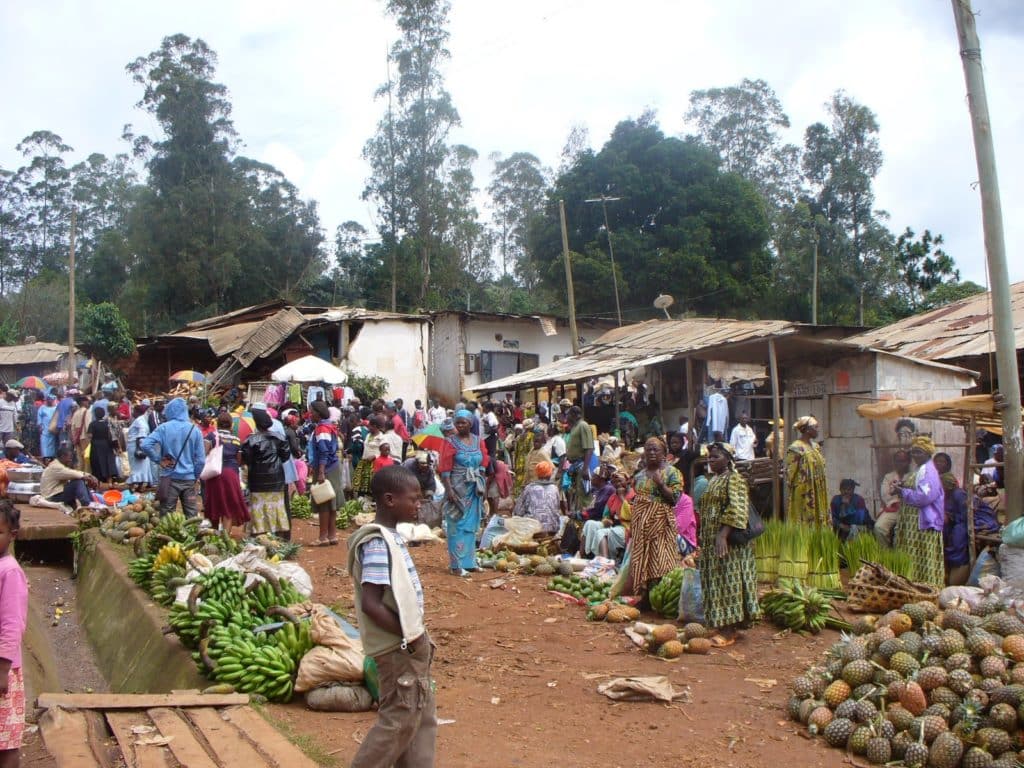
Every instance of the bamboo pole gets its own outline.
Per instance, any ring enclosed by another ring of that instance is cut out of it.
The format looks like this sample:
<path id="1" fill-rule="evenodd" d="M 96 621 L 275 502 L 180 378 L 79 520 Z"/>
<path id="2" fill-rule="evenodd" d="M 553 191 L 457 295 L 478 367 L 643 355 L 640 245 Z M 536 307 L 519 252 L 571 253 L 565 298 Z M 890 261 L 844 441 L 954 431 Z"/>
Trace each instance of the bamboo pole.
<path id="1" fill-rule="evenodd" d="M 1008 520 L 1015 520 L 1024 512 L 1024 449 L 1022 438 L 1021 398 L 1005 241 L 995 153 L 985 87 L 980 45 L 970 0 L 952 0 L 971 118 L 981 203 L 984 237 L 991 287 L 992 315 L 999 389 L 1006 406 L 1002 408 L 1005 461 L 1006 510 Z"/>
<path id="2" fill-rule="evenodd" d="M 779 466 L 779 456 L 784 447 L 782 445 L 782 437 L 779 430 L 779 422 L 781 415 L 781 408 L 779 398 L 779 382 L 777 357 L 774 339 L 769 338 L 768 346 L 772 399 L 774 445 L 771 457 L 772 463 L 772 482 L 773 516 L 780 520 L 784 518 L 782 510 L 782 493 Z"/>

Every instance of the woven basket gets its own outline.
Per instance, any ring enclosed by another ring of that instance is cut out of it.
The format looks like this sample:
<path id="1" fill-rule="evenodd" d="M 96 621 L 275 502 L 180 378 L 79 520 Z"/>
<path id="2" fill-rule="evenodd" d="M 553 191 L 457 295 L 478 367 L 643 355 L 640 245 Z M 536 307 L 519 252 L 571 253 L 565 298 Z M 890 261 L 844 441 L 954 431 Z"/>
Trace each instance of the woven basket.
<path id="1" fill-rule="evenodd" d="M 852 610 L 860 612 L 881 613 L 898 609 L 909 603 L 924 601 L 937 602 L 939 590 L 930 585 L 910 581 L 893 573 L 879 565 L 865 561 L 860 569 L 849 582 L 847 588 L 848 597 L 847 606 Z"/>

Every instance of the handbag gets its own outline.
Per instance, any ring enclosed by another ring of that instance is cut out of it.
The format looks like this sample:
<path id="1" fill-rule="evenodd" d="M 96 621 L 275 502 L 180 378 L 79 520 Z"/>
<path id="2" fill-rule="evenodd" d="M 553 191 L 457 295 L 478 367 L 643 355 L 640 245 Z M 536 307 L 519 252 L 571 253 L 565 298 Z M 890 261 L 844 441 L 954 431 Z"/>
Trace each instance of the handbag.
<path id="1" fill-rule="evenodd" d="M 219 440 L 219 435 L 214 431 L 215 443 L 207 455 L 199 478 L 204 481 L 212 479 L 221 475 L 223 464 L 223 447 Z"/>
<path id="2" fill-rule="evenodd" d="M 141 446 L 142 438 L 136 438 L 136 447 L 134 453 L 136 459 L 140 460 L 148 458 L 148 454 L 143 450 Z"/>
<path id="3" fill-rule="evenodd" d="M 47 429 L 51 435 L 57 435 L 59 431 L 58 424 L 58 415 L 56 409 L 50 418 Z"/>
<path id="4" fill-rule="evenodd" d="M 742 546 L 750 543 L 764 533 L 764 524 L 761 517 L 754 507 L 752 503 L 748 501 L 748 522 L 745 529 L 731 529 L 727 537 L 728 546 Z"/>
<path id="5" fill-rule="evenodd" d="M 156 494 L 157 501 L 162 504 L 167 502 L 171 495 L 172 488 L 171 486 L 172 480 L 170 472 L 177 463 L 181 455 L 188 443 L 195 428 L 194 424 L 190 429 L 183 444 L 177 454 L 171 467 L 165 468 L 161 467 L 161 475 L 158 484 Z"/>

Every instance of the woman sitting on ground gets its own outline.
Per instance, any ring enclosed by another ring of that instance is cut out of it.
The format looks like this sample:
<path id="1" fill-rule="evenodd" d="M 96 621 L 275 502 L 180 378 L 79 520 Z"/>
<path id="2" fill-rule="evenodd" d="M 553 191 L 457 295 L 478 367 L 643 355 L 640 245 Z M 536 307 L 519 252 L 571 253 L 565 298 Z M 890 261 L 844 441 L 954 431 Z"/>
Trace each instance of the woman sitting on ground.
<path id="1" fill-rule="evenodd" d="M 617 559 L 626 548 L 631 516 L 630 502 L 636 496 L 625 473 L 615 472 L 611 477 L 606 487 L 611 489 L 599 519 L 588 519 L 584 524 L 582 536 L 582 548 L 584 556 L 598 556 Z"/>
<path id="2" fill-rule="evenodd" d="M 537 480 L 528 483 L 514 504 L 513 517 L 530 517 L 540 524 L 542 532 L 549 535 L 555 535 L 560 527 L 560 509 L 561 501 L 557 485 L 553 482 L 554 466 L 550 461 L 542 461 L 535 466 Z"/>

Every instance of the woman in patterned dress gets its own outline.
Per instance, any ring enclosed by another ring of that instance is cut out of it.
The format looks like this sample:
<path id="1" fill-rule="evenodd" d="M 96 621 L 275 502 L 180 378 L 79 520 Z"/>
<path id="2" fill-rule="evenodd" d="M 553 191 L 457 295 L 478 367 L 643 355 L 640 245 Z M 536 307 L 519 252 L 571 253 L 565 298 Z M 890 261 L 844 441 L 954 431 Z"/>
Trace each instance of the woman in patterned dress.
<path id="1" fill-rule="evenodd" d="M 945 584 L 943 533 L 945 514 L 945 493 L 939 475 L 931 458 L 935 451 L 934 443 L 928 436 L 918 435 L 912 440 L 911 459 L 918 468 L 901 486 L 894 480 L 890 490 L 894 495 L 898 493 L 902 501 L 895 530 L 894 547 L 909 554 L 913 565 L 911 579 L 916 582 L 926 583 L 941 589 Z"/>
<path id="2" fill-rule="evenodd" d="M 804 416 L 795 423 L 794 428 L 801 436 L 788 447 L 785 458 L 785 475 L 788 489 L 787 522 L 796 522 L 827 527 L 831 525 L 829 501 L 827 487 L 825 458 L 813 440 L 818 436 L 818 421 L 812 416 Z"/>
<path id="3" fill-rule="evenodd" d="M 480 437 L 471 433 L 472 413 L 464 408 L 455 413 L 454 422 L 455 434 L 447 439 L 440 452 L 438 467 L 445 490 L 443 513 L 446 538 L 449 554 L 449 565 L 451 574 L 462 577 L 467 576 L 469 572 L 479 570 L 476 557 L 477 533 L 481 523 L 486 481 L 485 470 L 489 463 L 486 446 Z"/>
<path id="4" fill-rule="evenodd" d="M 717 441 L 709 448 L 708 463 L 712 476 L 699 502 L 700 520 L 699 535 L 700 551 L 698 564 L 700 571 L 706 625 L 732 635 L 737 627 L 745 627 L 761 616 L 757 596 L 757 573 L 752 544 L 736 546 L 728 544 L 728 535 L 732 529 L 745 529 L 748 521 L 748 490 L 746 482 L 734 467 L 732 446 Z"/>
<path id="5" fill-rule="evenodd" d="M 678 565 L 677 530 L 674 508 L 683 490 L 683 479 L 681 473 L 666 462 L 667 450 L 665 442 L 659 437 L 649 437 L 644 445 L 642 467 L 632 479 L 636 495 L 631 505 L 631 514 L 629 552 L 630 574 L 634 593 L 646 598 L 648 589 Z"/>

